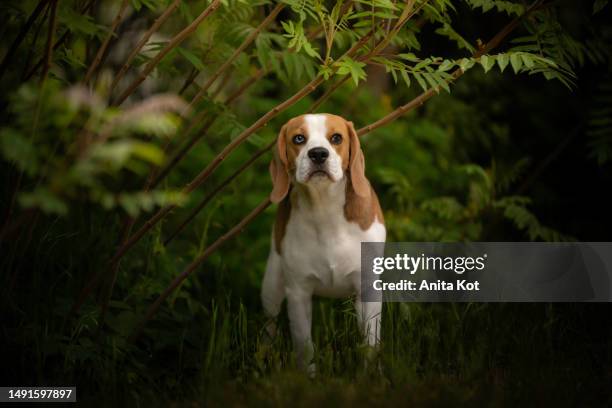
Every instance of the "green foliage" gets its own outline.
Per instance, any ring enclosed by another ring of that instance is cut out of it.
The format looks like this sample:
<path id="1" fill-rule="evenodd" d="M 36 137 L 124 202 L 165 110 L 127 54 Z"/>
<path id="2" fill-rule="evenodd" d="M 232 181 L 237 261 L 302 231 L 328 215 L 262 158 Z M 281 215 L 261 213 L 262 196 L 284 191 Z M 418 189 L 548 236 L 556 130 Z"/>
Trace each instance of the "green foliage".
<path id="1" fill-rule="evenodd" d="M 527 197 L 507 194 L 524 172 L 528 162 L 524 160 L 519 161 L 511 169 L 500 169 L 493 165 L 489 170 L 475 164 L 462 164 L 454 161 L 450 151 L 444 152 L 445 146 L 451 143 L 450 136 L 431 119 L 425 118 L 413 124 L 407 131 L 410 135 L 418 135 L 416 143 L 405 147 L 404 155 L 411 151 L 424 151 L 424 145 L 436 146 L 437 154 L 447 155 L 443 165 L 445 170 L 436 177 L 431 177 L 439 165 L 434 158 L 426 154 L 422 157 L 414 157 L 414 168 L 425 172 L 429 177 L 409 178 L 409 176 L 386 168 L 379 168 L 378 175 L 382 183 L 388 185 L 393 198 L 393 210 L 387 214 L 387 222 L 394 241 L 448 241 L 479 240 L 490 233 L 487 229 L 492 217 L 508 220 L 530 240 L 557 241 L 571 239 L 553 229 L 543 226 L 528 208 L 532 201 Z M 433 183 L 435 192 L 425 193 L 427 185 L 430 189 Z"/>
<path id="2" fill-rule="evenodd" d="M 175 97 L 159 97 L 149 99 L 122 112 L 106 107 L 99 97 L 79 87 L 61 89 L 59 84 L 54 81 L 48 83 L 41 89 L 30 84 L 23 85 L 11 100 L 10 124 L 0 129 L 0 153 L 5 160 L 13 164 L 18 172 L 23 173 L 22 188 L 17 198 L 24 208 L 39 209 L 48 214 L 68 215 L 69 206 L 88 202 L 99 205 L 108 211 L 118 206 L 131 215 L 138 215 L 142 210 L 150 211 L 157 205 L 181 202 L 181 196 L 172 190 L 164 191 L 128 191 L 120 180 L 130 174 L 143 175 L 152 167 L 161 165 L 164 159 L 164 153 L 155 143 L 142 137 L 167 138 L 173 136 L 179 125 L 178 117 L 171 113 L 184 108 L 184 103 Z"/>
<path id="3" fill-rule="evenodd" d="M 483 13 L 493 10 L 506 13 L 512 16 L 519 16 L 523 14 L 525 10 L 525 6 L 522 4 L 516 2 L 499 0 L 467 0 L 471 7 L 476 8 L 481 8 Z"/>

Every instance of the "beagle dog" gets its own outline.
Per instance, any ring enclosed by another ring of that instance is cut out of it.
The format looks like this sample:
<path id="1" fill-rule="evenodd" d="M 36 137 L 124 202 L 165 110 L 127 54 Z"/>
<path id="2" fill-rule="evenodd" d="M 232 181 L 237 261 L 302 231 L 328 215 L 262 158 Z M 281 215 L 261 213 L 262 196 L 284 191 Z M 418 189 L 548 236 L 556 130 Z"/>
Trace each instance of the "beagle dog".
<path id="1" fill-rule="evenodd" d="M 270 197 L 272 202 L 279 203 L 272 236 L 271 248 L 263 281 L 261 295 L 264 311 L 269 319 L 265 329 L 272 338 L 276 331 L 275 317 L 279 314 L 282 302 L 286 297 L 291 332 L 298 366 L 313 376 L 316 369 L 313 362 L 314 352 L 311 336 L 311 307 L 313 295 L 328 297 L 344 297 L 355 295 L 355 307 L 366 344 L 376 349 L 380 338 L 381 302 L 360 302 L 361 280 L 361 242 L 384 242 L 386 237 L 383 215 L 376 195 L 365 175 L 364 157 L 353 123 L 333 114 L 307 114 L 292 119 L 283 126 L 278 136 L 275 155 L 270 164 L 273 187 Z"/>

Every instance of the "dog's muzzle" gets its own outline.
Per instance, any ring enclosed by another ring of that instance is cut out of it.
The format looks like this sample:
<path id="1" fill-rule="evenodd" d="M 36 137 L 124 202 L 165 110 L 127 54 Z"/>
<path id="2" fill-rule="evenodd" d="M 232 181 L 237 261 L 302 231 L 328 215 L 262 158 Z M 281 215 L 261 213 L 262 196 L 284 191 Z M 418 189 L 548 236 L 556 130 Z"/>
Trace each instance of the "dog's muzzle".
<path id="1" fill-rule="evenodd" d="M 329 150 L 323 147 L 314 147 L 316 148 L 311 148 L 308 152 L 308 156 L 312 162 L 316 165 L 323 165 L 329 156 Z"/>
<path id="2" fill-rule="evenodd" d="M 323 147 L 316 147 L 310 149 L 307 153 L 308 159 L 309 157 L 311 163 L 308 178 L 309 179 L 316 176 L 322 176 L 332 178 L 327 168 L 328 167 L 326 162 L 330 155 L 329 150 Z"/>
<path id="3" fill-rule="evenodd" d="M 341 179 L 343 174 L 339 158 L 335 152 L 323 146 L 316 146 L 302 152 L 301 156 L 298 160 L 296 178 L 298 182 L 305 183 L 315 179 L 318 183 L 325 179 L 335 182 Z"/>

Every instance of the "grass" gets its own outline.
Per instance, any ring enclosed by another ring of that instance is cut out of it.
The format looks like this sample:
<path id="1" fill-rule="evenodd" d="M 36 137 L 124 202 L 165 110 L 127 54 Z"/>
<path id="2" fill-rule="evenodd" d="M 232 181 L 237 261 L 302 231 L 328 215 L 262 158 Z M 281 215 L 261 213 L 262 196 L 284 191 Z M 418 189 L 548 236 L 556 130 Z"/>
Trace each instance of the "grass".
<path id="1" fill-rule="evenodd" d="M 2 349 L 3 372 L 0 384 L 77 385 L 79 400 L 88 405 L 174 406 L 386 406 L 390 405 L 443 406 L 604 406 L 612 403 L 608 384 L 612 383 L 612 315 L 607 304 L 424 304 L 390 303 L 384 305 L 380 361 L 367 367 L 351 300 L 315 300 L 313 311 L 313 337 L 316 349 L 317 377 L 312 381 L 295 369 L 286 311 L 279 317 L 279 335 L 271 345 L 263 342 L 264 319 L 259 301 L 259 276 L 245 269 L 240 274 L 224 265 L 231 259 L 220 256 L 205 266 L 208 272 L 187 281 L 146 328 L 143 336 L 135 345 L 126 340 L 171 271 L 181 267 L 168 262 L 174 255 L 130 258 L 120 276 L 105 326 L 98 330 L 99 311 L 96 302 L 87 303 L 78 317 L 66 319 L 79 284 L 109 251 L 94 234 L 87 234 L 87 241 L 76 236 L 67 238 L 79 243 L 79 252 L 69 245 L 43 239 L 30 246 L 3 259 L 4 264 L 22 265 L 14 287 L 1 287 Z M 263 265 L 254 265 L 252 270 L 263 271 Z"/>
<path id="2" fill-rule="evenodd" d="M 383 338 L 378 364 L 365 365 L 351 301 L 315 301 L 313 335 L 316 347 L 317 376 L 313 381 L 294 368 L 287 320 L 284 313 L 280 317 L 280 334 L 271 345 L 262 341 L 263 318 L 256 309 L 227 295 L 211 302 L 189 318 L 186 303 L 179 299 L 150 326 L 139 343 L 131 346 L 120 332 L 122 322 L 131 320 L 116 311 L 123 307 L 115 302 L 108 326 L 99 334 L 86 320 L 96 313 L 83 313 L 79 336 L 57 337 L 49 326 L 46 332 L 32 331 L 30 339 L 33 343 L 21 350 L 22 365 L 28 357 L 35 363 L 15 372 L 21 383 L 77 384 L 79 399 L 89 405 L 117 403 L 139 406 L 243 406 L 262 407 L 297 406 L 450 406 L 601 406 L 612 401 L 607 387 L 612 373 L 609 368 L 610 345 L 601 334 L 575 331 L 581 323 L 580 314 L 586 310 L 581 305 L 509 304 L 386 304 L 384 309 Z M 589 310 L 599 313 L 604 308 L 595 306 Z M 27 353 L 37 350 L 36 356 Z"/>

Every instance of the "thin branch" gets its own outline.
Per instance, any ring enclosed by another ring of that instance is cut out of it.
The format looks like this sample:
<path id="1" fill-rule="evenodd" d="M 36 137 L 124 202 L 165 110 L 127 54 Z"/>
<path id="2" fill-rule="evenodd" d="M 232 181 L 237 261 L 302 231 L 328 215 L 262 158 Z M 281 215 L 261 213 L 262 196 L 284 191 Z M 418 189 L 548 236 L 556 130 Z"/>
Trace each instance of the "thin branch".
<path id="1" fill-rule="evenodd" d="M 325 92 L 320 98 L 316 100 L 307 112 L 307 113 L 311 113 L 316 111 L 329 97 L 329 96 L 350 79 L 351 77 L 350 75 L 346 75 L 341 79 L 339 80 L 329 88 Z"/>
<path id="2" fill-rule="evenodd" d="M 226 103 L 232 103 L 237 99 L 244 94 L 244 92 L 263 77 L 267 75 L 271 71 L 267 68 L 262 68 L 258 70 L 238 88 L 234 92 L 228 96 Z M 323 31 L 323 27 L 320 24 L 317 29 L 312 31 L 307 35 L 307 39 L 310 41 L 316 37 Z M 345 4 L 342 13 L 346 13 L 354 1 L 350 0 Z M 290 52 L 294 52 L 295 48 L 293 47 L 289 49 Z"/>
<path id="3" fill-rule="evenodd" d="M 86 285 L 82 289 L 74 303 L 68 315 L 69 318 L 78 312 L 90 294 L 96 287 L 102 275 L 102 271 L 96 272 L 94 271 L 91 275 Z M 135 222 L 135 218 L 128 217 L 123 221 L 123 225 L 121 230 L 120 237 L 117 243 L 117 247 L 121 246 L 129 236 L 130 233 Z M 116 273 L 118 270 L 119 262 L 117 262 L 110 265 L 110 274 L 113 278 L 110 280 L 116 279 Z"/>
<path id="4" fill-rule="evenodd" d="M 39 36 L 46 21 L 49 13 L 50 12 L 49 7 L 46 7 L 45 12 L 43 16 L 34 33 L 34 35 L 30 44 L 28 52 L 23 68 L 22 76 L 22 80 L 24 79 L 27 73 L 28 67 L 29 67 L 35 52 L 35 47 L 38 41 Z"/>
<path id="5" fill-rule="evenodd" d="M 238 89 L 228 96 L 226 103 L 228 104 L 233 102 L 241 96 L 242 96 L 247 89 L 262 78 L 262 77 L 268 73 L 268 71 L 262 68 L 260 69 L 241 85 Z"/>
<path id="6" fill-rule="evenodd" d="M 192 85 L 201 72 L 197 68 L 193 67 L 181 88 L 178 93 L 181 95 Z M 214 41 L 202 52 L 201 60 L 204 62 L 207 56 L 214 47 Z"/>
<path id="7" fill-rule="evenodd" d="M 427 4 L 429 0 L 425 0 L 417 9 L 414 9 L 414 0 L 409 0 L 403 10 L 395 25 L 389 34 L 388 34 L 376 45 L 372 49 L 369 53 L 361 57 L 362 61 L 368 60 L 383 51 L 395 36 L 407 22 L 423 8 Z"/>
<path id="8" fill-rule="evenodd" d="M 211 4 L 190 24 L 174 37 L 170 41 L 151 61 L 149 61 L 143 70 L 139 75 L 123 93 L 113 103 L 113 105 L 120 105 L 131 95 L 168 53 L 178 46 L 192 34 L 193 34 L 201 23 L 220 6 L 222 0 L 213 0 Z"/>
<path id="9" fill-rule="evenodd" d="M 45 56 L 44 56 L 38 60 L 38 61 L 30 71 L 26 74 L 24 79 L 27 81 L 35 75 L 41 67 L 43 67 L 45 63 Z M 68 30 L 63 33 L 61 37 L 57 40 L 53 46 L 52 50 L 55 51 L 68 39 L 70 31 Z"/>
<path id="10" fill-rule="evenodd" d="M 125 11 L 129 3 L 129 0 L 123 0 L 115 17 L 111 25 L 111 27 L 107 35 L 99 49 L 96 55 L 85 76 L 84 81 L 85 85 L 89 83 L 98 67 L 102 62 L 107 49 L 111 41 L 115 35 L 115 32 L 120 23 L 122 22 Z"/>
<path id="11" fill-rule="evenodd" d="M 12 60 L 15 53 L 31 28 L 39 16 L 46 7 L 49 0 L 41 0 L 23 25 L 13 42 L 10 46 L 2 61 L 0 64 L 0 79 L 3 76 L 8 66 Z"/>
<path id="12" fill-rule="evenodd" d="M 151 186 L 157 186 L 169 173 L 191 150 L 206 134 L 209 129 L 219 117 L 218 115 L 207 120 L 199 131 L 191 137 L 187 143 L 177 152 L 173 156 L 172 158 L 156 176 L 155 174 Z M 248 80 L 235 92 L 229 96 L 225 103 L 226 105 L 230 105 L 238 98 L 266 72 L 260 69 L 255 75 Z M 207 111 L 202 111 L 192 119 L 190 124 L 184 133 L 189 135 L 197 125 L 202 122 L 208 113 Z M 223 83 L 215 92 L 215 94 L 223 89 Z M 229 80 L 231 76 L 228 74 L 227 79 Z"/>
<path id="13" fill-rule="evenodd" d="M 221 92 L 229 82 L 232 77 L 233 72 L 235 69 L 234 65 L 227 70 L 226 71 L 219 84 L 215 90 L 211 93 L 210 98 L 210 99 L 214 101 L 214 100 Z"/>
<path id="14" fill-rule="evenodd" d="M 193 67 L 190 72 L 184 83 L 178 92 L 179 95 L 182 95 L 189 87 L 193 82 L 198 75 L 199 75 L 199 71 L 194 67 Z"/>
<path id="15" fill-rule="evenodd" d="M 278 3 L 277 5 L 255 30 L 251 32 L 234 52 L 209 78 L 194 97 L 188 106 L 192 107 L 201 101 L 210 87 L 222 73 L 234 63 L 234 62 L 240 55 L 257 37 L 261 31 L 271 23 L 285 6 L 283 3 Z"/>
<path id="16" fill-rule="evenodd" d="M 46 80 L 51 64 L 52 60 L 52 49 L 53 39 L 56 27 L 56 20 L 58 1 L 60 0 L 51 0 L 50 6 L 50 14 L 47 41 L 45 49 L 45 53 L 43 70 L 41 76 L 41 84 Z"/>
<path id="17" fill-rule="evenodd" d="M 159 29 L 172 14 L 179 5 L 181 0 L 174 0 L 159 17 L 155 20 L 153 24 L 144 34 L 133 50 L 129 55 L 125 62 L 115 77 L 110 87 L 109 93 L 113 91 L 116 86 L 129 69 L 135 57 L 141 52 L 142 48 L 146 45 L 153 34 L 159 30 Z"/>
<path id="18" fill-rule="evenodd" d="M 135 332 L 130 338 L 131 342 L 137 340 L 140 336 L 145 325 L 155 314 L 159 308 L 172 292 L 178 288 L 182 282 L 202 264 L 205 260 L 228 240 L 242 231 L 244 227 L 265 210 L 271 203 L 270 199 L 266 198 L 254 209 L 235 226 L 219 238 L 212 244 L 199 256 L 180 273 L 149 308 L 145 316 Z"/>
<path id="19" fill-rule="evenodd" d="M 45 61 L 45 57 L 44 56 L 38 60 L 38 61 L 31 70 L 27 71 L 27 66 L 25 70 L 27 74 L 23 76 L 25 81 L 29 80 L 33 76 L 34 76 L 39 69 L 44 65 Z M 69 37 L 71 31 L 69 27 L 56 42 L 53 46 L 53 51 L 56 51 L 60 46 L 66 42 Z M 83 8 L 80 12 L 83 14 L 87 13 L 95 4 L 97 0 L 90 0 Z"/>
<path id="20" fill-rule="evenodd" d="M 578 136 L 582 126 L 578 125 L 572 132 L 568 133 L 564 139 L 542 160 L 538 166 L 529 172 L 529 177 L 516 189 L 516 194 L 520 195 L 524 194 L 554 161 L 559 158 L 564 151 L 570 144 L 576 136 Z"/>
<path id="21" fill-rule="evenodd" d="M 272 142 L 252 155 L 250 159 L 243 163 L 242 166 L 221 182 L 218 186 L 211 190 L 185 219 L 174 232 L 169 235 L 164 242 L 164 246 L 166 246 L 189 224 L 210 201 L 236 178 L 262 156 L 276 145 L 276 140 L 273 140 Z"/>
<path id="22" fill-rule="evenodd" d="M 120 260 L 116 260 L 110 264 L 110 282 L 108 282 L 107 289 L 102 295 L 101 312 L 98 327 L 99 329 L 103 326 L 111 297 L 113 292 L 117 277 L 120 264 Z M 121 238 L 117 246 L 122 245 L 129 236 L 136 221 L 136 219 L 132 217 L 128 217 L 124 222 L 123 229 L 123 233 L 121 234 Z M 82 298 L 84 299 L 87 297 L 88 293 Z"/>
<path id="23" fill-rule="evenodd" d="M 177 151 L 169 161 L 152 180 L 151 185 L 153 187 L 157 186 L 181 160 L 201 139 L 215 122 L 218 116 L 213 116 L 206 121 L 201 129 L 195 134 Z M 188 135 L 195 125 L 193 125 L 184 132 Z M 205 116 L 203 111 L 201 117 Z"/>

